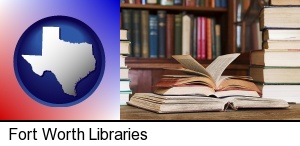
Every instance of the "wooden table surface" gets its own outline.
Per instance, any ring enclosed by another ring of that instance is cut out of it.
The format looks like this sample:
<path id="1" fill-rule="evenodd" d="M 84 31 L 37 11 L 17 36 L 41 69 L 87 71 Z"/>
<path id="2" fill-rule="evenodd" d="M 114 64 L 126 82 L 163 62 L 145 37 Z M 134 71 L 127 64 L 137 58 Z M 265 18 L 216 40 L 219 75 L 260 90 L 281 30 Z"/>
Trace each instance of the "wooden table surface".
<path id="1" fill-rule="evenodd" d="M 130 106 L 120 106 L 120 119 L 123 120 L 300 120 L 300 104 L 290 104 L 290 107 L 287 109 L 244 109 L 242 110 L 240 109 L 236 111 L 216 112 L 212 112 L 190 113 L 167 114 L 159 114 L 148 111 L 134 107 Z"/>

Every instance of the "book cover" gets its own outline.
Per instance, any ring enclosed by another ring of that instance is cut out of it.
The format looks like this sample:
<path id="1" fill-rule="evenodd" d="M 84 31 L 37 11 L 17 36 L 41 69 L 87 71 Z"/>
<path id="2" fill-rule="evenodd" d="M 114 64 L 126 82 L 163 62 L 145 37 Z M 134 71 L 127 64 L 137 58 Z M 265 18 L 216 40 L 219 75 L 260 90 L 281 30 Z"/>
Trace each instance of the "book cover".
<path id="1" fill-rule="evenodd" d="M 158 19 L 157 15 L 150 15 L 149 18 L 149 52 L 150 58 L 157 58 L 158 56 Z"/>
<path id="2" fill-rule="evenodd" d="M 206 31 L 207 31 L 206 38 L 207 42 L 206 40 L 207 45 L 206 50 L 207 48 L 207 58 L 205 59 L 211 60 L 212 58 L 212 35 L 211 22 L 211 18 L 207 18 L 206 25 L 207 26 Z"/>
<path id="3" fill-rule="evenodd" d="M 197 58 L 197 32 L 198 34 L 197 29 L 197 17 L 195 17 L 194 16 L 193 21 L 192 36 L 193 34 L 192 39 L 192 54 L 193 58 Z"/>
<path id="4" fill-rule="evenodd" d="M 215 38 L 216 44 L 216 57 L 220 56 L 221 54 L 221 26 L 218 24 L 216 24 L 215 27 L 215 34 L 216 38 L 215 36 L 216 40 Z"/>
<path id="5" fill-rule="evenodd" d="M 174 51 L 175 55 L 181 55 L 182 53 L 182 14 L 179 14 L 175 15 L 175 25 L 174 40 L 175 41 L 174 45 L 175 49 Z"/>
<path id="6" fill-rule="evenodd" d="M 167 14 L 166 29 L 166 34 L 167 32 L 166 37 L 166 58 L 171 58 L 174 53 L 174 42 L 175 44 L 174 39 L 174 15 L 172 14 Z"/>
<path id="7" fill-rule="evenodd" d="M 200 49 L 200 59 L 204 60 L 207 59 L 207 42 L 206 38 L 207 30 L 207 18 L 203 17 L 201 17 L 201 22 L 200 35 L 201 35 L 200 39 L 201 43 L 200 46 L 201 44 Z"/>
<path id="8" fill-rule="evenodd" d="M 158 57 L 161 58 L 165 58 L 166 48 L 166 11 L 161 11 L 161 10 L 157 12 L 158 14 Z"/>
<path id="9" fill-rule="evenodd" d="M 212 37 L 211 35 L 212 45 L 212 59 L 215 59 L 217 57 L 216 50 L 216 38 L 215 23 L 215 18 L 212 18 L 211 21 L 211 31 Z"/>
<path id="10" fill-rule="evenodd" d="M 149 11 L 147 10 L 142 10 L 141 13 L 141 37 L 142 49 L 141 53 L 142 51 L 142 56 L 140 57 L 147 58 L 149 57 Z"/>
<path id="11" fill-rule="evenodd" d="M 195 58 L 200 59 L 201 59 L 201 52 L 202 54 L 201 50 L 202 52 L 201 47 L 202 40 L 201 42 L 202 38 L 200 37 L 202 37 L 201 33 L 202 21 L 201 17 L 197 17 L 196 20 L 197 18 L 197 30 L 196 28 L 197 34 L 197 57 Z"/>

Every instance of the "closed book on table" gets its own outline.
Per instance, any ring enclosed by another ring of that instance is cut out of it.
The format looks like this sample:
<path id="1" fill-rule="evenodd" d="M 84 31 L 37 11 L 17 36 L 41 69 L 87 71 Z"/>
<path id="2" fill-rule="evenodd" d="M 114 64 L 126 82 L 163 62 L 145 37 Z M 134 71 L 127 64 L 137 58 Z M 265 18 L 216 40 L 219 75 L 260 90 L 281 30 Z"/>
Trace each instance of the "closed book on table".
<path id="1" fill-rule="evenodd" d="M 120 79 L 128 79 L 129 77 L 129 68 L 125 67 L 120 67 Z"/>
<path id="2" fill-rule="evenodd" d="M 275 41 L 271 40 L 267 40 L 269 41 L 264 41 L 263 44 L 263 49 L 300 49 L 300 40 L 273 40 Z"/>
<path id="3" fill-rule="evenodd" d="M 272 41 L 284 40 L 288 41 L 289 40 L 300 40 L 300 29 L 268 29 L 263 31 L 263 41 L 273 40 Z"/>
<path id="4" fill-rule="evenodd" d="M 265 49 L 263 50 L 259 50 L 253 51 L 251 52 L 250 61 L 251 65 L 267 66 L 271 66 L 276 67 L 276 66 L 289 67 L 300 67 L 300 50 L 286 50 L 288 49 L 282 50 L 273 50 Z"/>
<path id="5" fill-rule="evenodd" d="M 300 72 L 300 68 L 298 67 L 275 67 L 257 66 L 251 66 L 250 69 L 250 75 L 253 79 L 256 82 L 270 84 L 300 84 L 300 75 L 299 77 Z"/>
<path id="6" fill-rule="evenodd" d="M 159 11 L 157 12 L 158 14 L 158 57 L 161 58 L 165 58 L 166 48 L 166 11 Z"/>
<path id="7" fill-rule="evenodd" d="M 120 79 L 120 91 L 123 92 L 131 92 L 130 85 L 130 80 L 128 79 Z"/>
<path id="8" fill-rule="evenodd" d="M 131 49 L 130 44 L 132 44 L 128 41 L 120 41 L 120 54 L 125 55 L 129 55 L 130 53 L 130 47 Z"/>

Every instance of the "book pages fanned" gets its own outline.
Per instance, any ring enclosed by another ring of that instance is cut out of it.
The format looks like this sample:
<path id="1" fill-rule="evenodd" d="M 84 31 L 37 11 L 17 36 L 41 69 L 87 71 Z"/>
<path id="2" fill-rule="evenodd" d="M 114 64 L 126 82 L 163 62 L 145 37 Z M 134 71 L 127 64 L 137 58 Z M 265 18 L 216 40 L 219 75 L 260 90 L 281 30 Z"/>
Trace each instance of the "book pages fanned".
<path id="1" fill-rule="evenodd" d="M 207 71 L 211 76 L 214 80 L 216 83 L 220 78 L 221 76 L 224 71 L 232 61 L 236 59 L 240 54 L 241 53 L 235 53 L 233 54 L 223 55 L 216 58 L 206 69 Z"/>

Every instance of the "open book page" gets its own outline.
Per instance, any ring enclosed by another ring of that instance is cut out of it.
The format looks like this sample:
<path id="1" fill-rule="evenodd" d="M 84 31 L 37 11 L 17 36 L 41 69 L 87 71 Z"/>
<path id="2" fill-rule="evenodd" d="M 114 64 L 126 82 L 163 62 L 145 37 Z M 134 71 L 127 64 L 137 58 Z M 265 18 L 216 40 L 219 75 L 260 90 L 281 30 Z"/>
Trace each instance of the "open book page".
<path id="1" fill-rule="evenodd" d="M 229 54 L 220 56 L 215 59 L 206 69 L 207 71 L 216 82 L 220 79 L 221 76 L 224 71 L 232 61 L 236 59 L 240 54 L 241 53 L 236 53 L 232 54 Z"/>
<path id="2" fill-rule="evenodd" d="M 189 55 L 173 55 L 172 57 L 176 60 L 184 67 L 187 69 L 200 73 L 204 74 L 210 77 L 211 77 L 210 73 L 200 64 L 192 57 Z"/>

